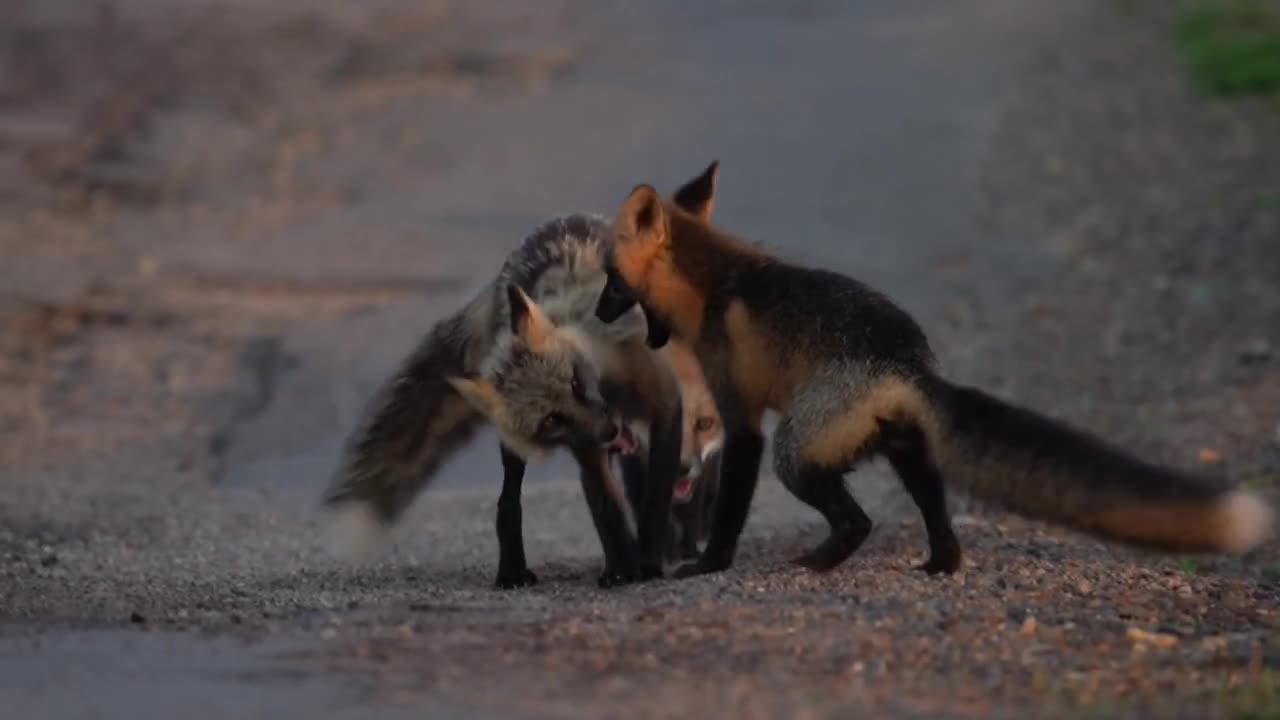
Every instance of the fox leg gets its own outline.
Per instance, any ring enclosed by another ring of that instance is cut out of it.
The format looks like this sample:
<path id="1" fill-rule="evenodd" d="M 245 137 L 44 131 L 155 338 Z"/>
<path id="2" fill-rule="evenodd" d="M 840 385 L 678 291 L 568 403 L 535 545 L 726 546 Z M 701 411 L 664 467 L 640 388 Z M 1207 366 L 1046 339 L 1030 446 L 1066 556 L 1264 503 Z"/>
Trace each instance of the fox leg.
<path id="1" fill-rule="evenodd" d="M 536 584 L 538 578 L 528 569 L 523 542 L 521 496 L 523 479 L 526 463 L 520 456 L 503 445 L 500 449 L 504 475 L 502 488 L 498 503 L 496 528 L 499 544 L 499 565 L 496 586 L 503 589 L 508 589 Z"/>
<path id="2" fill-rule="evenodd" d="M 613 479 L 610 471 L 607 453 L 599 448 L 574 448 L 573 453 L 580 467 L 583 490 L 605 555 L 605 568 L 598 581 L 599 587 L 606 588 L 629 583 L 635 581 L 639 574 L 637 564 L 637 548 L 628 528 L 624 507 L 620 504 L 625 498 L 614 496 L 610 489 Z"/>
<path id="3" fill-rule="evenodd" d="M 645 462 L 636 454 L 623 454 L 618 457 L 618 464 L 627 500 L 634 512 L 638 514 L 642 504 L 645 490 L 646 474 Z M 645 449 L 642 445 L 641 450 Z"/>
<path id="4" fill-rule="evenodd" d="M 682 441 L 682 410 L 677 389 L 674 395 L 675 401 L 670 407 L 650 424 L 650 444 L 644 484 L 643 506 L 636 509 L 641 579 L 662 577 L 663 559 L 671 542 L 670 532 L 674 486 L 679 472 Z"/>
<path id="5" fill-rule="evenodd" d="M 923 434 L 916 428 L 878 418 L 883 451 L 901 482 L 920 510 L 925 527 L 930 551 L 929 559 L 916 567 L 930 574 L 955 572 L 961 565 L 961 547 L 953 529 L 947 507 L 946 494 L 941 475 L 929 457 Z"/>
<path id="6" fill-rule="evenodd" d="M 843 468 L 826 466 L 806 459 L 801 455 L 800 434 L 795 417 L 785 415 L 779 423 L 774 438 L 775 469 L 781 481 L 795 496 L 820 512 L 830 525 L 830 535 L 816 548 L 793 560 L 796 564 L 820 572 L 826 572 L 841 564 L 857 550 L 870 534 L 873 523 L 849 492 L 845 484 Z"/>
<path id="7" fill-rule="evenodd" d="M 721 479 L 715 502 L 714 514 L 706 547 L 697 561 L 680 566 L 673 575 L 678 578 L 722 571 L 731 566 L 757 484 L 765 440 L 756 425 L 728 431 L 723 447 L 723 454 L 720 467 Z"/>

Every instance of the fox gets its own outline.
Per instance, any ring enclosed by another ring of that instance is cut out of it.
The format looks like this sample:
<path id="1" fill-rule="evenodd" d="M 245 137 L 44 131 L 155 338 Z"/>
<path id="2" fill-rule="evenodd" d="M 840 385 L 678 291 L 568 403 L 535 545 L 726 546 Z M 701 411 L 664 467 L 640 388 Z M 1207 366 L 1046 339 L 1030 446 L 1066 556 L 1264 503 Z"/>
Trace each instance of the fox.
<path id="1" fill-rule="evenodd" d="M 605 588 L 660 576 L 672 494 L 679 465 L 682 422 L 679 388 L 663 353 L 656 350 L 666 339 L 650 339 L 646 316 L 635 310 L 606 325 L 593 316 L 594 303 L 605 282 L 602 259 L 611 237 L 605 217 L 580 213 L 561 216 L 539 226 L 508 256 L 497 276 L 459 310 L 437 323 L 375 395 L 344 447 L 335 478 L 321 500 L 323 506 L 338 512 L 357 550 L 388 531 L 451 455 L 468 443 L 486 421 L 497 430 L 503 477 L 496 518 L 499 557 L 496 587 L 509 589 L 537 584 L 524 551 L 521 494 L 526 464 L 556 449 L 567 449 L 579 465 L 581 483 L 604 554 L 605 566 L 597 584 Z M 609 465 L 609 447 L 619 441 L 619 424 L 644 422 L 649 434 L 642 502 L 632 509 Z"/>
<path id="2" fill-rule="evenodd" d="M 723 438 L 719 416 L 712 396 L 693 351 L 681 342 L 672 339 L 664 348 L 680 389 L 683 423 L 679 476 L 674 487 L 670 531 L 665 557 L 668 563 L 697 558 L 700 544 L 707 539 L 715 494 L 718 488 L 720 450 Z M 626 442 L 614 444 L 628 501 L 635 507 L 641 502 L 645 485 L 645 456 L 648 443 L 643 426 L 623 427 L 630 436 Z"/>
<path id="3" fill-rule="evenodd" d="M 764 444 L 761 421 L 766 410 L 780 414 L 772 440 L 775 473 L 791 494 L 820 513 L 830 530 L 824 540 L 791 561 L 816 572 L 831 571 L 855 553 L 870 533 L 873 523 L 845 486 L 845 474 L 871 458 L 884 457 L 922 515 L 929 555 L 917 568 L 931 574 L 956 572 L 962 565 L 962 552 L 947 509 L 946 483 L 967 491 L 974 497 L 1025 516 L 1126 545 L 1173 553 L 1245 553 L 1270 537 L 1274 511 L 1257 495 L 1202 475 L 1150 463 L 1089 432 L 974 388 L 945 380 L 924 332 L 912 317 L 883 294 L 846 275 L 786 261 L 710 222 L 720 162 L 715 161 L 666 199 L 650 184 L 635 185 L 614 216 L 614 240 L 605 258 L 607 281 L 596 306 L 596 317 L 607 323 L 640 304 L 649 322 L 665 325 L 657 334 L 689 344 L 704 371 L 724 426 L 720 484 L 709 540 L 700 557 L 675 569 L 677 579 L 730 569 L 757 483 Z"/>

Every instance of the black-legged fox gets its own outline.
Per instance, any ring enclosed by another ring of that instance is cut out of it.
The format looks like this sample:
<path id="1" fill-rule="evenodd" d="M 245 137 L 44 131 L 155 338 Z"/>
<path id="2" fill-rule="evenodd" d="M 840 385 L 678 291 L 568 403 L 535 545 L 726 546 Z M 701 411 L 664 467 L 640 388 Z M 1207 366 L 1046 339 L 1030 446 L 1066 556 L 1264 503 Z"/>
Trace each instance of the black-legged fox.
<path id="1" fill-rule="evenodd" d="M 647 348 L 648 326 L 638 310 L 612 325 L 594 318 L 594 304 L 605 282 L 601 257 L 610 238 L 607 221 L 587 215 L 571 215 L 543 224 L 512 253 L 495 280 L 459 311 L 439 323 L 380 391 L 347 446 L 336 481 L 325 497 L 325 505 L 344 510 L 358 537 L 388 530 L 451 454 L 468 441 L 486 419 L 499 433 L 503 480 L 496 521 L 499 548 L 498 587 L 530 585 L 537 580 L 526 564 L 522 530 L 521 487 L 527 459 L 560 447 L 568 448 L 579 464 L 583 488 L 605 554 L 605 569 L 599 584 L 608 586 L 661 575 L 673 488 L 678 470 L 682 424 L 679 389 L 663 354 Z M 647 425 L 650 439 L 643 503 L 636 508 L 638 541 L 627 526 L 625 493 L 609 468 L 607 442 L 615 436 L 618 420 Z"/>
<path id="2" fill-rule="evenodd" d="M 912 318 L 883 295 L 846 276 L 782 261 L 709 224 L 718 166 L 714 163 L 666 202 L 652 186 L 638 185 L 624 202 L 614 221 L 615 242 L 605 264 L 609 279 L 597 305 L 597 317 L 608 322 L 639 303 L 648 318 L 694 348 L 716 400 L 725 430 L 719 499 L 707 547 L 698 560 L 676 570 L 677 577 L 717 571 L 730 567 L 755 488 L 764 444 L 760 420 L 767 409 L 782 413 L 773 441 L 776 473 L 793 494 L 819 511 L 830 525 L 830 537 L 795 561 L 818 571 L 830 570 L 853 554 L 870 533 L 871 521 L 846 488 L 843 474 L 871 456 L 884 455 L 921 511 L 931 552 L 921 568 L 931 573 L 956 571 L 962 554 L 947 512 L 944 479 L 1017 512 L 1134 545 L 1173 551 L 1244 552 L 1268 537 L 1273 511 L 1256 496 L 1198 476 L 1146 463 L 1087 433 L 942 378 L 925 335 Z"/>

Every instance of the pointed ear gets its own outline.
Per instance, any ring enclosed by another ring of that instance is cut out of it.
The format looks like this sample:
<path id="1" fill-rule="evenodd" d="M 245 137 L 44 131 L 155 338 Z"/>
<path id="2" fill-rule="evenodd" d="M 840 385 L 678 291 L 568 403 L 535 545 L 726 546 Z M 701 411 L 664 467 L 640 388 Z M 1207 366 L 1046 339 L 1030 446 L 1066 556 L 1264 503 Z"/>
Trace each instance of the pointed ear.
<path id="1" fill-rule="evenodd" d="M 632 243 L 654 250 L 664 245 L 668 240 L 667 221 L 661 198 L 656 189 L 649 185 L 642 184 L 635 187 L 625 200 L 615 220 L 615 231 L 620 242 Z"/>
<path id="2" fill-rule="evenodd" d="M 512 332 L 532 347 L 541 346 L 554 330 L 554 326 L 541 309 L 519 286 L 513 283 L 507 287 Z"/>
<path id="3" fill-rule="evenodd" d="M 718 172 L 718 160 L 713 160 L 709 166 L 698 176 L 685 184 L 673 195 L 673 201 L 675 205 L 706 222 L 710 220 L 714 202 L 715 189 Z"/>
<path id="4" fill-rule="evenodd" d="M 448 376 L 444 379 L 471 405 L 480 413 L 491 418 L 496 414 L 502 402 L 498 392 L 493 385 L 478 375 L 468 375 L 466 376 Z"/>

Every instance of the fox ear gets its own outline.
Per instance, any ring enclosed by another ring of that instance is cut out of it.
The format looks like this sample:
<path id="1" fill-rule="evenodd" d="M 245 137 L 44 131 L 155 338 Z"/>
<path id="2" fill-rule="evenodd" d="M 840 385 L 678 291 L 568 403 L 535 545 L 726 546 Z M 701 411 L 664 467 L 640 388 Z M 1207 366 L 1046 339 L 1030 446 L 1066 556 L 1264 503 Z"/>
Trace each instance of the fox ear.
<path id="1" fill-rule="evenodd" d="M 532 347 L 541 346 L 554 330 L 554 325 L 535 302 L 517 285 L 513 283 L 507 287 L 512 332 L 522 339 Z"/>
<path id="2" fill-rule="evenodd" d="M 649 185 L 643 184 L 635 187 L 625 200 L 615 220 L 615 230 L 620 242 L 632 243 L 655 250 L 666 244 L 668 238 L 667 221 L 661 198 L 656 189 Z"/>
<path id="3" fill-rule="evenodd" d="M 487 417 L 491 418 L 495 416 L 501 406 L 501 400 L 497 389 L 490 383 L 478 375 L 467 375 L 465 376 L 448 376 L 444 379 L 471 405 L 479 412 Z"/>
<path id="4" fill-rule="evenodd" d="M 673 196 L 674 204 L 705 222 L 710 220 L 713 207 L 718 171 L 718 160 L 713 160 L 710 164 L 700 175 L 684 184 Z"/>

